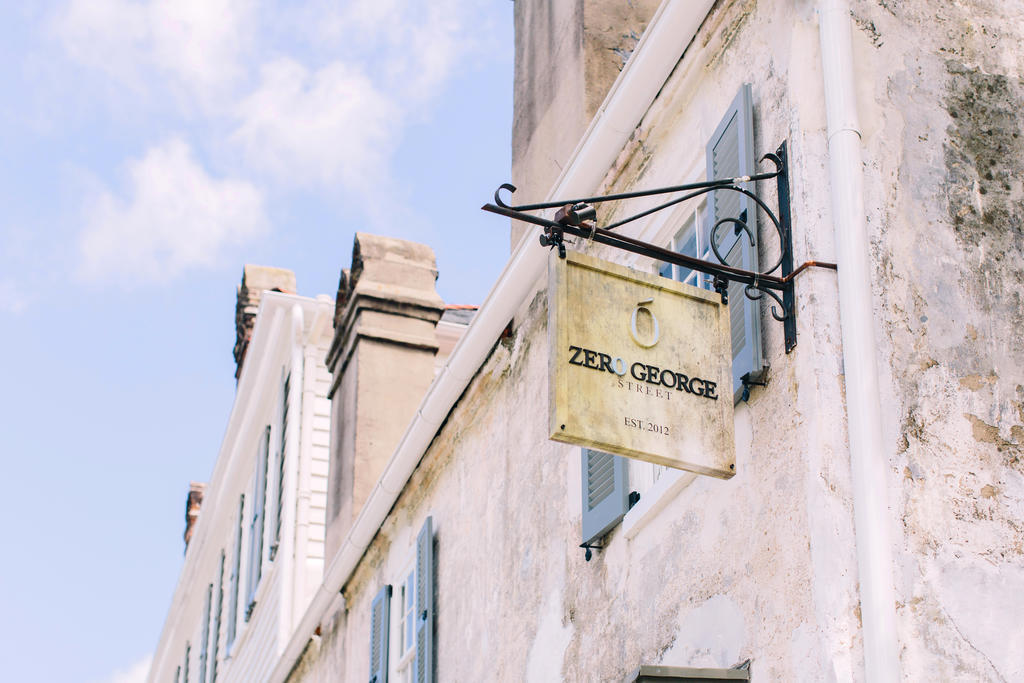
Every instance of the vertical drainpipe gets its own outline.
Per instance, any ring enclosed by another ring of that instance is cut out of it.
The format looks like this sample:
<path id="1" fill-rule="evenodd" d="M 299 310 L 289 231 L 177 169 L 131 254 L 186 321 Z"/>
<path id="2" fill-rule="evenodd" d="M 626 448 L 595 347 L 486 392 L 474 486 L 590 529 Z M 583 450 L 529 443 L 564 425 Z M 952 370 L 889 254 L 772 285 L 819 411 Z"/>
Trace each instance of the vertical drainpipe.
<path id="1" fill-rule="evenodd" d="M 892 547 L 889 530 L 891 519 L 888 503 L 888 469 L 882 437 L 880 399 L 871 297 L 871 270 L 865 221 L 860 130 L 857 116 L 851 39 L 852 27 L 847 0 L 819 0 L 819 22 L 828 128 L 829 164 L 833 215 L 837 254 L 840 310 L 853 491 L 853 499 L 864 648 L 865 681 L 887 683 L 900 680 L 897 642 Z"/>

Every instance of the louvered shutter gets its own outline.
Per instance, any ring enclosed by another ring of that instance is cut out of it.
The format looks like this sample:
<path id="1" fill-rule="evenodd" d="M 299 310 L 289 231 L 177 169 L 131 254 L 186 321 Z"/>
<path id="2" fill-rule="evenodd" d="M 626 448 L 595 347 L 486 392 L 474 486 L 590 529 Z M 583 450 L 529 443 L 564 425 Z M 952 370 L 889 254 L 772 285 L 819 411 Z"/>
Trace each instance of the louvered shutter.
<path id="1" fill-rule="evenodd" d="M 707 172 L 709 180 L 747 176 L 756 173 L 753 144 L 752 103 L 751 86 L 744 83 L 707 145 Z M 741 230 L 737 235 L 735 224 L 727 223 L 718 228 L 716 246 L 728 264 L 745 270 L 758 271 L 756 203 L 749 197 L 734 191 L 712 191 L 709 198 L 707 234 L 710 240 L 710 231 L 719 220 L 727 218 L 742 220 L 750 229 L 755 241 L 752 246 L 747 234 Z M 728 290 L 732 339 L 734 401 L 739 401 L 743 388 L 742 377 L 749 374 L 751 379 L 760 379 L 764 368 L 760 324 L 760 308 L 757 302 L 746 298 L 743 285 L 731 281 Z M 753 181 L 738 185 L 751 192 L 755 190 Z"/>
<path id="2" fill-rule="evenodd" d="M 208 587 L 205 598 L 204 603 L 202 625 L 202 633 L 200 647 L 199 670 L 199 683 L 206 683 L 208 656 L 208 650 L 209 632 L 212 598 L 213 584 L 208 584 Z"/>
<path id="3" fill-rule="evenodd" d="M 375 597 L 371 605 L 370 665 L 369 683 L 387 683 L 388 677 L 389 633 L 390 599 L 393 588 L 389 585 L 384 585 Z"/>
<path id="4" fill-rule="evenodd" d="M 628 510 L 627 460 L 622 457 L 584 448 L 582 452 L 582 536 L 584 544 L 590 544 L 604 536 L 613 526 L 619 522 Z"/>
<path id="5" fill-rule="evenodd" d="M 230 649 L 235 637 L 237 623 L 238 603 L 240 580 L 240 566 L 242 550 L 242 537 L 244 521 L 244 494 L 240 496 L 238 519 L 235 540 L 232 569 L 230 577 L 228 620 L 226 630 L 226 641 L 227 651 L 230 655 Z"/>
<path id="6" fill-rule="evenodd" d="M 271 533 L 272 540 L 269 555 L 271 560 L 275 559 L 281 536 L 282 511 L 284 498 L 284 484 L 285 464 L 290 386 L 290 374 L 285 377 L 282 389 L 281 415 L 279 432 L 276 480 L 276 492 L 274 498 L 274 515 L 272 520 Z"/>
<path id="7" fill-rule="evenodd" d="M 186 642 L 185 647 L 185 652 L 183 668 L 183 683 L 188 683 L 189 679 L 190 642 Z"/>
<path id="8" fill-rule="evenodd" d="M 253 513 L 250 537 L 250 560 L 247 598 L 246 621 L 250 617 L 255 604 L 255 596 L 261 576 L 262 568 L 267 475 L 270 443 L 270 427 L 266 426 L 263 437 L 260 441 L 260 450 L 257 461 L 257 472 L 255 484 Z"/>
<path id="9" fill-rule="evenodd" d="M 225 561 L 225 554 L 222 549 L 220 560 L 217 583 L 216 599 L 214 611 L 213 627 L 211 637 L 210 659 L 211 659 L 209 683 L 215 683 L 217 678 L 219 642 L 224 592 L 223 589 L 223 584 Z"/>
<path id="10" fill-rule="evenodd" d="M 416 557 L 416 633 L 415 654 L 413 676 L 414 683 L 434 683 L 434 558 L 432 518 L 428 516 L 417 538 Z"/>

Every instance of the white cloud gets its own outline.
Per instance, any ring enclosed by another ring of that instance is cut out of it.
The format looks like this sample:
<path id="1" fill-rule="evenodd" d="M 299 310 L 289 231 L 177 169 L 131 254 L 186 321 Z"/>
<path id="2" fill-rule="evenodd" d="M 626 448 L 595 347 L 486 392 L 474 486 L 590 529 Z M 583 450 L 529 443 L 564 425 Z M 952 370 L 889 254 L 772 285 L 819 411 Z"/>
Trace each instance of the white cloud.
<path id="1" fill-rule="evenodd" d="M 216 266 L 225 248 L 248 241 L 264 233 L 267 227 L 262 196 L 254 186 L 244 181 L 212 178 L 196 161 L 189 146 L 181 139 L 173 138 L 148 150 L 144 157 L 128 163 L 129 197 L 126 202 L 104 190 L 87 210 L 85 229 L 81 237 L 81 274 L 88 280 L 165 281 L 190 268 Z"/>
<path id="2" fill-rule="evenodd" d="M 343 5 L 336 2 L 310 2 L 300 15 L 303 22 L 309 26 L 314 40 L 322 44 L 341 44 L 349 46 L 349 59 L 357 59 L 359 55 L 372 55 L 372 63 L 368 63 L 378 74 L 388 90 L 417 105 L 424 99 L 429 99 L 459 66 L 460 60 L 471 60 L 473 53 L 486 48 L 488 28 L 482 18 L 487 0 L 434 0 L 428 3 L 417 0 L 351 0 Z"/>
<path id="3" fill-rule="evenodd" d="M 367 191 L 385 179 L 388 162 L 400 134 L 401 112 L 396 102 L 379 90 L 369 78 L 355 67 L 337 61 L 313 73 L 294 60 L 281 58 L 262 68 L 260 86 L 240 103 L 238 110 L 240 122 L 231 140 L 241 147 L 250 164 L 270 174 L 285 184 L 314 184 L 329 187 L 338 183 L 352 191 Z"/>
<path id="4" fill-rule="evenodd" d="M 244 73 L 244 59 L 254 27 L 254 8 L 251 0 L 154 0 L 144 3 L 121 0 L 72 0 L 54 17 L 53 28 L 68 55 L 78 62 L 106 73 L 118 81 L 140 90 L 145 90 L 150 82 L 168 79 L 203 101 L 219 96 L 224 88 Z M 153 69 L 160 78 L 154 79 Z"/>
<path id="5" fill-rule="evenodd" d="M 152 661 L 152 655 L 148 655 L 124 670 L 117 670 L 107 679 L 106 683 L 144 683 L 147 677 Z"/>
<path id="6" fill-rule="evenodd" d="M 294 3 L 259 0 L 66 0 L 52 27 L 71 60 L 97 70 L 104 78 L 98 88 L 113 87 L 114 117 L 130 116 L 137 104 L 153 98 L 162 115 L 186 116 L 201 150 L 215 149 L 249 174 L 254 172 L 273 197 L 298 188 L 363 199 L 364 212 L 372 219 L 373 204 L 402 195 L 394 186 L 392 161 L 408 125 L 425 120 L 447 84 L 462 71 L 472 70 L 489 48 L 488 37 L 493 29 L 483 18 L 493 0 L 306 0 Z M 122 203 L 104 191 L 90 214 L 90 227 L 82 243 L 88 272 L 96 275 L 106 268 L 114 228 L 99 228 L 100 223 L 124 227 L 145 209 L 142 196 Z M 200 260 L 172 248 L 159 262 L 172 273 Z M 143 263 L 163 247 L 140 245 L 134 263 Z M 138 102 L 124 98 L 127 85 Z"/>
<path id="7" fill-rule="evenodd" d="M 286 23 L 315 43 L 328 46 L 326 65 L 314 71 L 290 56 L 276 59 L 262 66 L 258 87 L 236 108 L 237 126 L 229 140 L 240 148 L 248 164 L 287 186 L 313 186 L 361 194 L 370 201 L 389 193 L 390 161 L 407 124 L 428 109 L 446 83 L 485 43 L 480 0 L 437 0 L 427 3 L 411 0 L 352 0 L 342 3 L 314 0 L 297 7 L 282 8 Z"/>

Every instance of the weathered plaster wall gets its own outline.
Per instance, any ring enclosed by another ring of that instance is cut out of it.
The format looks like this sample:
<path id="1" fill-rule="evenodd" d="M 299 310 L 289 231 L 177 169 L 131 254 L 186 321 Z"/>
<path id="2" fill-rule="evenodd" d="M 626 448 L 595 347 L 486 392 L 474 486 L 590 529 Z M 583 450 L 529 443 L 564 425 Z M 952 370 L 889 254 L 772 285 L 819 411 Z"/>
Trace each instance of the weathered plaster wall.
<path id="1" fill-rule="evenodd" d="M 866 200 L 876 275 L 873 285 L 890 471 L 903 670 L 908 678 L 1011 680 L 1024 676 L 1024 631 L 1015 615 L 1022 612 L 1024 497 L 1020 460 L 1024 438 L 1024 347 L 1016 338 L 1022 322 L 1022 259 L 1024 208 L 1021 99 L 1024 95 L 1021 3 L 855 2 L 855 50 L 865 162 Z M 675 130 L 688 130 L 701 145 L 739 81 L 754 83 L 756 149 L 766 152 L 788 137 L 793 171 L 796 261 L 831 258 L 826 146 L 816 23 L 812 3 L 758 3 L 748 0 L 719 3 L 699 37 L 706 54 L 699 63 L 683 61 L 674 80 L 625 150 L 606 188 L 667 185 L 676 164 L 679 181 L 687 178 L 688 158 Z M 797 380 L 796 422 L 813 421 L 812 434 L 838 427 L 840 440 L 824 435 L 818 448 L 806 448 L 809 484 L 805 493 L 813 510 L 829 502 L 836 516 L 814 514 L 809 521 L 812 545 L 822 523 L 834 528 L 845 546 L 849 544 L 847 462 L 842 405 L 829 398 L 841 396 L 841 365 L 835 293 L 826 272 L 801 277 L 799 292 L 800 345 L 791 358 L 780 353 L 779 327 L 764 316 L 765 339 L 773 372 L 772 385 L 751 401 L 756 435 L 774 415 L 790 415 L 784 402 L 774 405 L 780 381 Z M 823 606 L 841 607 L 822 584 L 814 586 Z M 701 86 L 707 79 L 731 86 L 719 96 Z M 832 647 L 838 662 L 847 627 L 837 630 Z M 812 401 L 807 382 L 818 382 L 826 402 Z M 807 357 L 807 342 L 822 344 L 818 358 Z M 831 492 L 815 491 L 816 470 Z M 833 573 L 856 576 L 852 564 Z"/>
<path id="2" fill-rule="evenodd" d="M 858 56 L 868 72 L 862 84 L 869 219 L 873 231 L 880 342 L 887 376 L 888 436 L 892 449 L 893 495 L 901 557 L 897 584 L 906 674 L 929 672 L 938 679 L 1018 680 L 1024 677 L 1024 631 L 1019 616 L 1024 610 L 1024 480 L 1021 461 L 1024 430 L 1024 350 L 1018 333 L 1024 323 L 1024 183 L 1024 142 L 1021 138 L 1024 106 L 1024 4 L 1014 1 L 929 2 L 919 1 L 856 3 Z"/>
<path id="3" fill-rule="evenodd" d="M 748 445 L 740 452 L 739 474 L 728 482 L 703 478 L 689 488 L 631 542 L 616 530 L 608 539 L 608 548 L 588 563 L 579 547 L 579 449 L 548 442 L 545 390 L 548 364 L 545 293 L 532 302 L 512 340 L 498 346 L 439 434 L 344 592 L 349 606 L 343 636 L 351 656 L 340 671 L 326 673 L 327 661 L 313 679 L 366 679 L 370 601 L 384 582 L 396 583 L 415 534 L 427 513 L 435 519 L 437 560 L 437 651 L 439 680 L 620 680 L 641 663 L 731 666 L 753 655 L 765 680 L 792 680 L 811 663 L 813 672 L 826 677 L 817 637 L 819 623 L 810 586 L 816 573 L 808 542 L 803 478 L 792 475 L 792 459 L 755 454 Z"/>
<path id="4" fill-rule="evenodd" d="M 774 623 L 775 638 L 787 642 L 788 656 L 765 661 L 765 652 L 755 653 L 755 669 L 768 680 L 856 680 L 861 660 L 857 584 L 836 281 L 833 272 L 811 269 L 797 280 L 798 345 L 790 355 L 784 352 L 782 326 L 771 318 L 769 305 L 761 307 L 765 356 L 771 368 L 767 388 L 755 388 L 737 423 L 738 475 L 755 477 L 749 488 L 726 485 L 722 495 L 729 505 L 749 496 L 759 500 L 759 506 L 722 528 L 720 521 L 700 515 L 695 523 L 703 534 L 734 534 L 776 527 L 785 518 L 788 534 L 760 547 L 765 556 L 798 553 L 802 581 L 785 583 L 783 566 L 743 562 L 759 584 L 808 607 L 800 618 L 780 618 L 774 607 L 754 613 L 740 602 L 745 617 L 760 624 Z M 739 1 L 716 4 L 691 47 L 609 175 L 604 191 L 657 187 L 705 178 L 705 145 L 742 83 L 753 85 L 755 149 L 758 155 L 775 150 L 784 139 L 789 145 L 795 261 L 833 260 L 822 80 L 816 15 L 812 4 Z M 636 222 L 623 230 L 656 243 L 666 244 L 696 205 L 693 201 L 654 220 Z M 773 262 L 780 251 L 767 217 L 760 215 L 761 263 Z M 642 200 L 605 209 L 608 220 L 645 208 Z M 775 206 L 774 182 L 760 183 L 758 192 Z M 694 515 L 684 493 L 675 504 L 677 514 Z M 743 445 L 739 420 L 749 420 L 750 441 Z M 652 269 L 650 260 L 634 259 L 634 267 Z"/>

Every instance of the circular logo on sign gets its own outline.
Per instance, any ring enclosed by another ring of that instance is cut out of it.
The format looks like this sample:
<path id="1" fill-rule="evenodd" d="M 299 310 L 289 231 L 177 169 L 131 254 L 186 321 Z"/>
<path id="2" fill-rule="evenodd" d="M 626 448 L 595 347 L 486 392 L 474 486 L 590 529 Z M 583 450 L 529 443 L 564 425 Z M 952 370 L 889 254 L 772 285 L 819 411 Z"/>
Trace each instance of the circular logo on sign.
<path id="1" fill-rule="evenodd" d="M 639 302 L 632 313 L 630 324 L 630 332 L 635 343 L 644 348 L 650 348 L 657 344 L 660 336 L 660 330 L 657 318 L 647 306 L 653 303 L 653 297 Z"/>

